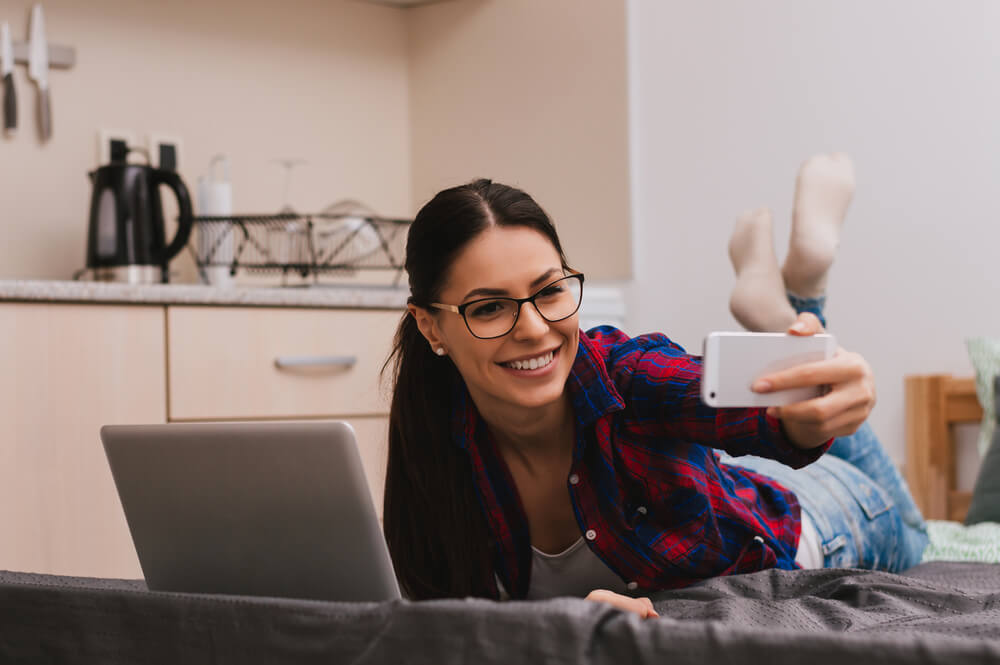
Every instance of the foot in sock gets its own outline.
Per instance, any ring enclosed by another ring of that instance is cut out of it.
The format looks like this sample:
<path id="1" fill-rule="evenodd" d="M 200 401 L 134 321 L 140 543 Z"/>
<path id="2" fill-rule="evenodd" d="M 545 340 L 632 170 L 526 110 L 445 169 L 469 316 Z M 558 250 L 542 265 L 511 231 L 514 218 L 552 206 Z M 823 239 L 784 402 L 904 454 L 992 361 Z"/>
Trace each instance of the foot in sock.
<path id="1" fill-rule="evenodd" d="M 785 288 L 796 295 L 807 298 L 819 297 L 825 293 L 827 274 L 839 246 L 840 230 L 855 189 L 854 167 L 850 158 L 844 153 L 817 154 L 803 163 L 797 176 L 792 219 L 792 229 L 788 253 L 782 271 Z"/>
<path id="2" fill-rule="evenodd" d="M 730 310 L 739 323 L 751 332 L 784 332 L 796 320 L 796 314 L 786 298 L 785 289 L 773 245 L 771 212 L 765 207 L 742 214 L 737 220 L 729 244 L 729 253 L 737 278 L 730 299 Z"/>

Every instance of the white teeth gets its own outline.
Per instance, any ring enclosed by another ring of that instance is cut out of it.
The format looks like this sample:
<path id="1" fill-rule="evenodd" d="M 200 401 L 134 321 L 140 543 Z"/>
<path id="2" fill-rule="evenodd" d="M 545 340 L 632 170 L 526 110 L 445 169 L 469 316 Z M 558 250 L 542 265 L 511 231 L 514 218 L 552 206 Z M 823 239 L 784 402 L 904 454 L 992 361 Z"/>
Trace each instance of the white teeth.
<path id="1" fill-rule="evenodd" d="M 547 366 L 554 359 L 554 352 L 550 352 L 542 356 L 523 361 L 514 361 L 504 364 L 509 367 L 520 370 L 532 370 Z"/>

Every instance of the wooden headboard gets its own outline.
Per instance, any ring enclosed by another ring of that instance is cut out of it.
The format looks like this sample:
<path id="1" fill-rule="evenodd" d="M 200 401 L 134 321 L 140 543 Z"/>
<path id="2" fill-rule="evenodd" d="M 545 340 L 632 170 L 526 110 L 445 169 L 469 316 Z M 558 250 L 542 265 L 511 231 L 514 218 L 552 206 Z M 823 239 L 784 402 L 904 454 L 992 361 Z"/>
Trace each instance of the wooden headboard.
<path id="1" fill-rule="evenodd" d="M 918 505 L 927 519 L 964 521 L 971 499 L 971 492 L 957 490 L 957 449 L 953 425 L 962 423 L 979 422 L 982 416 L 973 378 L 955 378 L 949 375 L 922 375 L 905 377 L 906 460 L 905 467 L 906 480 Z"/>

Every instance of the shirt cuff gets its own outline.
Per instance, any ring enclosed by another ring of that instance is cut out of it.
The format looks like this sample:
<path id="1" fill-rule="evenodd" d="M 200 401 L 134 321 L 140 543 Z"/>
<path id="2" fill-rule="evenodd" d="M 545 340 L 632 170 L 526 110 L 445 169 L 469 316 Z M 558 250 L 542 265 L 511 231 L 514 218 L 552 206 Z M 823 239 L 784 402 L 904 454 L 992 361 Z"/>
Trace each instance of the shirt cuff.
<path id="1" fill-rule="evenodd" d="M 833 437 L 815 448 L 803 449 L 792 443 L 785 431 L 782 423 L 779 419 L 767 414 L 766 409 L 760 409 L 760 416 L 762 425 L 767 434 L 766 438 L 774 444 L 775 454 L 775 459 L 793 468 L 800 468 L 808 465 L 820 458 L 831 446 L 834 441 Z"/>

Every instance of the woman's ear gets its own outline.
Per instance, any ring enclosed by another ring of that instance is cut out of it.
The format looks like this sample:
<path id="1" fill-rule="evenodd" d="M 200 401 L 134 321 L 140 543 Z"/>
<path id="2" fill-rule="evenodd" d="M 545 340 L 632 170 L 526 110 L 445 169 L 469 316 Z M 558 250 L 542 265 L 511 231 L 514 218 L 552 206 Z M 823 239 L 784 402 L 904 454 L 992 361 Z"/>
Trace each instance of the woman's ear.
<path id="1" fill-rule="evenodd" d="M 427 309 L 408 303 L 407 308 L 410 315 L 413 316 L 421 333 L 429 343 L 432 349 L 437 349 L 443 347 L 442 338 L 436 320 Z"/>

